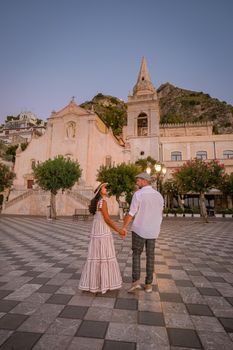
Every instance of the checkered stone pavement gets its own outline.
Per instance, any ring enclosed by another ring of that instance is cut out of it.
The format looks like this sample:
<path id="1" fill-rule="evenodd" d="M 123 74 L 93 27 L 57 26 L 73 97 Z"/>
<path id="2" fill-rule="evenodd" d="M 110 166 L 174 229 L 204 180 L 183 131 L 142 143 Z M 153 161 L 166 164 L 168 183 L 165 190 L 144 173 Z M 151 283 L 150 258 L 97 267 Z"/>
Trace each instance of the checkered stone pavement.
<path id="1" fill-rule="evenodd" d="M 201 219 L 169 218 L 164 219 L 160 236 L 156 244 L 155 278 L 152 293 L 138 291 L 134 294 L 127 293 L 131 280 L 131 240 L 130 233 L 124 241 L 114 234 L 117 255 L 124 281 L 123 288 L 119 291 L 108 292 L 103 296 L 99 294 L 95 295 L 78 290 L 79 279 L 86 257 L 90 230 L 92 221 L 73 221 L 69 218 L 50 222 L 43 218 L 1 216 L 0 221 L 0 350 L 29 350 L 53 349 L 60 350 L 169 350 L 205 349 L 210 350 L 233 350 L 233 220 L 214 219 L 208 224 L 203 223 Z M 145 276 L 145 256 L 143 252 L 142 261 L 142 283 Z"/>

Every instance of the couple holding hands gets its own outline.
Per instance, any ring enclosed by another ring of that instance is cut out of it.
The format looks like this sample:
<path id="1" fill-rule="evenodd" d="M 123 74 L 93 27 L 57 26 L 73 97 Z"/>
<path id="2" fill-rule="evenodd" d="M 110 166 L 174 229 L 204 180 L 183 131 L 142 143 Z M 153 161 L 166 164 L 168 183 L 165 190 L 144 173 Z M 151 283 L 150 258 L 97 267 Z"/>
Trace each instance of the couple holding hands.
<path id="1" fill-rule="evenodd" d="M 145 172 L 139 174 L 135 177 L 138 190 L 134 193 L 128 214 L 124 217 L 124 224 L 120 230 L 109 216 L 106 199 L 107 194 L 106 183 L 100 184 L 95 191 L 95 196 L 92 200 L 89 209 L 94 216 L 90 237 L 87 260 L 85 264 L 80 278 L 79 289 L 95 293 L 100 292 L 103 294 L 110 290 L 120 289 L 122 286 L 122 279 L 118 263 L 116 257 L 114 244 L 111 229 L 117 232 L 124 239 L 126 236 L 126 230 L 129 224 L 133 221 L 131 229 L 132 231 L 132 284 L 128 292 L 131 293 L 142 288 L 140 281 L 140 259 L 144 246 L 146 247 L 146 275 L 144 289 L 147 292 L 152 292 L 152 286 L 154 267 L 154 257 L 155 243 L 160 231 L 164 201 L 160 193 L 152 188 L 151 183 L 151 177 Z"/>

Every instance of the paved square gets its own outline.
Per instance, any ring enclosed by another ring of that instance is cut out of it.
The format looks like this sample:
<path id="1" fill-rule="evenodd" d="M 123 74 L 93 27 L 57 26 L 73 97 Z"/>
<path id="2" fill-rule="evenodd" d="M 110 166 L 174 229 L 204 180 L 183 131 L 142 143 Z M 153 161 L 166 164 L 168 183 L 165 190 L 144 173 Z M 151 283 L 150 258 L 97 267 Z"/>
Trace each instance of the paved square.
<path id="1" fill-rule="evenodd" d="M 155 277 L 152 293 L 146 293 L 142 290 L 132 294 L 127 293 L 131 279 L 131 234 L 124 241 L 114 234 L 116 252 L 124 282 L 122 290 L 109 292 L 102 296 L 79 291 L 78 285 L 82 268 L 86 258 L 92 220 L 86 221 L 73 221 L 69 218 L 49 222 L 42 218 L 0 216 L 0 349 L 34 350 L 43 349 L 80 350 L 105 350 L 110 349 L 133 350 L 178 350 L 182 349 L 233 350 L 233 219 L 213 219 L 206 225 L 201 219 L 169 218 L 164 219 L 160 236 L 156 243 Z M 142 257 L 142 284 L 145 276 L 145 253 Z"/>

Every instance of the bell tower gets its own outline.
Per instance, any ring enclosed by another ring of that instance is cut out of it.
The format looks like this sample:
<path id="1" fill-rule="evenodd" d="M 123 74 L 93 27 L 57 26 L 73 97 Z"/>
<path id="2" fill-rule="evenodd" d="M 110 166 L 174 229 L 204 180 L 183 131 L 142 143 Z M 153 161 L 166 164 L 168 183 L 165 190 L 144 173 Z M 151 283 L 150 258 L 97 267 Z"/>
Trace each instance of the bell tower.
<path id="1" fill-rule="evenodd" d="M 156 160 L 159 160 L 159 124 L 160 120 L 159 103 L 156 90 L 151 81 L 145 58 L 143 56 L 136 85 L 134 86 L 132 95 L 128 95 L 127 132 L 126 142 L 129 142 L 131 153 L 131 161 L 134 162 L 139 159 L 150 156 Z"/>

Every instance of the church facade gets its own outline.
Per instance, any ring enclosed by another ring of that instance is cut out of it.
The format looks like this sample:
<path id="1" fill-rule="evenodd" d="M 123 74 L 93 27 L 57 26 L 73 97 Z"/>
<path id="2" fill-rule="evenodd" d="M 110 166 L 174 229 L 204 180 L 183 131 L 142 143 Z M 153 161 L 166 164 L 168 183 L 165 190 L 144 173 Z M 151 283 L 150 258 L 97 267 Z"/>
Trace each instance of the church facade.
<path id="1" fill-rule="evenodd" d="M 150 156 L 163 164 L 167 169 L 166 178 L 169 178 L 174 170 L 188 160 L 193 158 L 208 159 L 217 159 L 223 163 L 228 173 L 233 172 L 233 134 L 213 135 L 211 123 L 204 123 L 160 125 L 160 119 L 159 102 L 156 90 L 151 81 L 146 62 L 143 57 L 137 81 L 133 89 L 133 93 L 128 98 L 127 126 L 123 129 L 123 142 L 120 142 L 93 111 L 88 111 L 78 106 L 73 100 L 59 112 L 53 112 L 48 119 L 47 129 L 41 137 L 34 137 L 25 151 L 17 150 L 15 168 L 16 178 L 8 201 L 4 205 L 3 213 L 14 214 L 46 215 L 46 203 L 50 203 L 48 194 L 35 187 L 32 170 L 33 165 L 58 155 L 62 155 L 78 161 L 82 169 L 82 176 L 78 184 L 73 187 L 72 191 L 57 195 L 57 207 L 58 215 L 73 215 L 75 208 L 85 208 L 97 183 L 96 179 L 97 171 L 101 165 L 115 165 L 123 162 L 128 163 Z M 112 214 L 117 214 L 117 209 L 113 202 L 109 209 Z"/>

